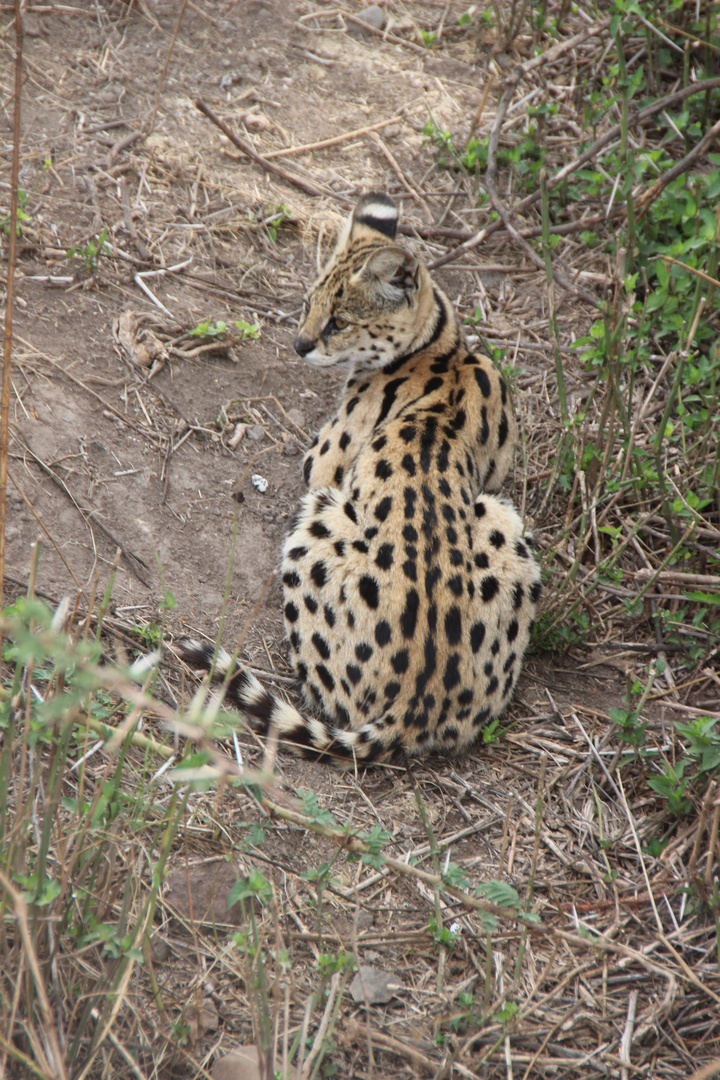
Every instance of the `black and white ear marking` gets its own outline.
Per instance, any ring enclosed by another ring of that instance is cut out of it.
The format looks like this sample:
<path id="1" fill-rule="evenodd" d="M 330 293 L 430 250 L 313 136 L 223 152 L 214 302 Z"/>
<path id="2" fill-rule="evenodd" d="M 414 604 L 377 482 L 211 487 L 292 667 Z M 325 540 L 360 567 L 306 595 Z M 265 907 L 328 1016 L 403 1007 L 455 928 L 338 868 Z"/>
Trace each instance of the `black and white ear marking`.
<path id="1" fill-rule="evenodd" d="M 399 216 L 398 208 L 392 199 L 383 193 L 371 192 L 361 198 L 357 204 L 352 217 L 353 223 L 367 226 L 394 240 L 396 235 Z"/>

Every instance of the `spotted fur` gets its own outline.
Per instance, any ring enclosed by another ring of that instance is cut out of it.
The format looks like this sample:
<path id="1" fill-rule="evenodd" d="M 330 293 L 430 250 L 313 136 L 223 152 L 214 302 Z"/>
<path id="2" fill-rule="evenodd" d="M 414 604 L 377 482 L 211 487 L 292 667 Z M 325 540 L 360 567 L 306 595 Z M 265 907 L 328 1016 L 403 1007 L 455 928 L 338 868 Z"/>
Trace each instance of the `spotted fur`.
<path id="1" fill-rule="evenodd" d="M 351 365 L 338 410 L 322 429 L 304 459 L 303 472 L 308 488 L 283 549 L 284 612 L 292 662 L 311 716 L 278 699 L 241 666 L 229 682 L 228 694 L 263 734 L 273 731 L 303 754 L 369 762 L 387 759 L 397 752 L 456 751 L 471 744 L 485 725 L 502 714 L 513 692 L 530 635 L 540 590 L 539 569 L 521 519 L 509 501 L 495 494 L 511 466 L 516 428 L 505 381 L 487 357 L 470 354 L 452 305 L 413 254 L 395 242 L 398 211 L 388 196 L 373 193 L 361 199 L 341 234 L 335 252 L 306 299 L 294 348 L 312 366 Z M 188 642 L 184 655 L 198 667 L 209 667 L 212 651 Z M 222 654 L 219 667 L 226 672 L 229 659 Z"/>

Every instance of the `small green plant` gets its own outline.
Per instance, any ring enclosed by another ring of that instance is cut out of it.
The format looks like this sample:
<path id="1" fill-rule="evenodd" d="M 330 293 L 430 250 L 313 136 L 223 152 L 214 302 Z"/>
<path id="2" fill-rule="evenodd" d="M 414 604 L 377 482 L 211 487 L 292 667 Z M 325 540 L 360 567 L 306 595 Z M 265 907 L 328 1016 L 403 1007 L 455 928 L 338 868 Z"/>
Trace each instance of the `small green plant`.
<path id="1" fill-rule="evenodd" d="M 143 647 L 150 650 L 157 648 L 162 639 L 162 629 L 155 623 L 135 626 L 135 634 Z"/>
<path id="2" fill-rule="evenodd" d="M 259 337 L 260 331 L 260 327 L 258 323 L 251 324 L 243 320 L 235 320 L 234 324 L 241 336 L 241 341 L 251 340 L 255 340 Z"/>
<path id="3" fill-rule="evenodd" d="M 17 200 L 16 223 L 16 236 L 20 238 L 23 234 L 22 229 L 23 225 L 32 221 L 32 216 L 26 210 L 29 198 L 29 194 L 22 189 L 18 189 Z M 0 228 L 5 236 L 10 236 L 10 215 L 8 214 L 0 219 Z"/>
<path id="4" fill-rule="evenodd" d="M 67 252 L 68 259 L 79 258 L 86 273 L 91 276 L 96 273 L 102 255 L 110 249 L 107 243 L 108 230 L 105 226 L 95 240 L 91 239 L 82 247 L 72 245 Z"/>
<path id="5" fill-rule="evenodd" d="M 475 306 L 472 315 L 468 316 L 463 319 L 464 324 L 472 326 L 476 326 L 485 321 L 485 314 L 479 306 Z"/>
<path id="6" fill-rule="evenodd" d="M 272 241 L 276 243 L 279 229 L 288 221 L 292 220 L 292 214 L 286 204 L 279 204 L 263 222 Z"/>
<path id="7" fill-rule="evenodd" d="M 438 923 L 434 916 L 429 916 L 428 928 L 436 944 L 441 945 L 451 950 L 455 947 L 459 939 L 460 934 L 443 925 Z"/>
<path id="8" fill-rule="evenodd" d="M 420 34 L 423 45 L 427 48 L 431 48 L 437 38 L 437 32 L 427 31 L 421 28 L 419 29 Z"/>
<path id="9" fill-rule="evenodd" d="M 206 320 L 199 323 L 194 329 L 190 330 L 190 335 L 211 339 L 218 339 L 224 337 L 228 328 L 226 323 L 220 319 L 215 323 L 209 320 Z"/>
<path id="10" fill-rule="evenodd" d="M 211 340 L 222 340 L 228 333 L 232 331 L 222 319 L 214 323 L 209 319 L 201 322 L 189 332 L 191 336 L 196 336 Z M 243 320 L 234 320 L 234 325 L 240 336 L 240 341 L 256 340 L 260 333 L 260 327 L 258 323 L 251 324 Z"/>
<path id="11" fill-rule="evenodd" d="M 648 779 L 648 785 L 666 801 L 667 812 L 672 816 L 679 817 L 687 815 L 692 807 L 692 801 L 684 796 L 689 783 L 689 777 L 684 776 L 686 762 L 682 760 L 673 766 L 666 762 L 663 772 L 658 776 Z"/>

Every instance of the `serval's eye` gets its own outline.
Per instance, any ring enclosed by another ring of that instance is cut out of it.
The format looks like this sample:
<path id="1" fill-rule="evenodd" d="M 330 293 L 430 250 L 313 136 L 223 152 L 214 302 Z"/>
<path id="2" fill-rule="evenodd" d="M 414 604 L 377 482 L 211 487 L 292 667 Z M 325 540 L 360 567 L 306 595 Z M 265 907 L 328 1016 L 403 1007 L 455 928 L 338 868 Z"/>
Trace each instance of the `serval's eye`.
<path id="1" fill-rule="evenodd" d="M 348 320 L 338 317 L 332 317 L 327 324 L 327 330 L 331 333 L 340 332 L 346 329 L 350 325 Z"/>

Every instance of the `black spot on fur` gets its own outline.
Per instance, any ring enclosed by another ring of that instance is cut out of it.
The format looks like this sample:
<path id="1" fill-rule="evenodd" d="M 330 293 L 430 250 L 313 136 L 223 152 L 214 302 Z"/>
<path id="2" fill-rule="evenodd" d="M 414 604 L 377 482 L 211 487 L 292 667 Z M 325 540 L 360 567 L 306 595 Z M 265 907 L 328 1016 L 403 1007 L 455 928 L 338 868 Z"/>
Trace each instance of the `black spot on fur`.
<path id="1" fill-rule="evenodd" d="M 462 595 L 463 587 L 462 580 L 460 575 L 455 575 L 447 581 L 447 586 L 454 596 L 458 597 Z"/>
<path id="2" fill-rule="evenodd" d="M 285 606 L 284 611 L 286 619 L 291 623 L 296 622 L 299 616 L 299 612 L 297 607 L 293 602 L 288 602 Z"/>
<path id="3" fill-rule="evenodd" d="M 540 597 L 542 591 L 542 587 L 540 582 L 534 582 L 529 591 L 530 597 L 533 603 L 537 603 Z"/>
<path id="4" fill-rule="evenodd" d="M 487 418 L 487 409 L 484 404 L 481 408 L 481 427 L 479 437 L 480 444 L 484 446 L 487 442 L 490 434 L 490 430 Z"/>
<path id="5" fill-rule="evenodd" d="M 339 448 L 344 452 L 351 441 L 351 436 L 346 430 L 341 436 L 339 442 Z"/>
<path id="6" fill-rule="evenodd" d="M 362 642 L 355 646 L 355 654 L 358 660 L 364 663 L 373 655 L 373 648 L 368 643 Z"/>
<path id="7" fill-rule="evenodd" d="M 296 546 L 288 551 L 287 556 L 290 560 L 297 561 L 305 556 L 308 552 L 308 548 L 304 546 Z"/>
<path id="8" fill-rule="evenodd" d="M 391 639 L 391 628 L 389 623 L 385 620 L 381 620 L 376 624 L 375 631 L 375 639 L 377 644 L 382 647 L 388 644 Z"/>
<path id="9" fill-rule="evenodd" d="M 363 575 L 360 579 L 358 588 L 360 595 L 370 609 L 377 609 L 379 602 L 379 589 L 378 582 L 372 577 L 368 575 Z"/>
<path id="10" fill-rule="evenodd" d="M 509 428 L 507 415 L 504 409 L 502 410 L 501 419 L 498 428 L 498 448 L 503 446 L 507 439 Z"/>
<path id="11" fill-rule="evenodd" d="M 362 677 L 362 671 L 356 664 L 348 664 L 346 667 L 346 672 L 349 680 L 352 685 L 355 686 L 359 683 Z"/>
<path id="12" fill-rule="evenodd" d="M 320 588 L 324 586 L 327 580 L 327 567 L 323 561 L 318 561 L 311 567 L 310 575 L 313 581 L 318 588 Z"/>
<path id="13" fill-rule="evenodd" d="M 492 545 L 497 549 L 501 548 L 505 542 L 505 536 L 499 530 L 495 529 L 490 533 L 489 540 Z"/>
<path id="14" fill-rule="evenodd" d="M 401 683 L 396 680 L 392 680 L 387 683 L 384 689 L 384 697 L 390 702 L 397 696 L 401 689 Z"/>
<path id="15" fill-rule="evenodd" d="M 391 664 L 394 671 L 398 674 L 402 674 L 407 671 L 409 664 L 409 657 L 408 650 L 404 649 L 395 653 L 391 659 Z"/>
<path id="16" fill-rule="evenodd" d="M 478 621 L 471 626 L 470 639 L 471 649 L 474 654 L 478 652 L 485 638 L 486 630 L 484 623 L 482 621 Z"/>
<path id="17" fill-rule="evenodd" d="M 374 513 L 375 518 L 380 522 L 384 522 L 390 512 L 392 505 L 392 498 L 388 496 L 381 500 L 375 508 Z"/>
<path id="18" fill-rule="evenodd" d="M 460 642 L 462 631 L 462 623 L 460 609 L 454 604 L 445 615 L 445 633 L 449 645 L 456 645 Z"/>
<path id="19" fill-rule="evenodd" d="M 296 571 L 289 571 L 284 573 L 282 578 L 283 582 L 287 587 L 294 588 L 298 587 L 301 583 L 301 580 Z"/>
<path id="20" fill-rule="evenodd" d="M 407 639 L 412 638 L 415 631 L 419 606 L 419 597 L 416 589 L 411 589 L 407 591 L 405 607 L 400 618 L 400 626 L 403 636 Z"/>
<path id="21" fill-rule="evenodd" d="M 321 657 L 326 660 L 330 658 L 330 648 L 327 641 L 318 633 L 314 632 L 311 639 L 314 646 Z"/>
<path id="22" fill-rule="evenodd" d="M 317 664 L 315 669 L 319 678 L 327 690 L 333 691 L 335 687 L 334 679 L 328 669 L 322 664 Z"/>
<path id="23" fill-rule="evenodd" d="M 491 710 L 489 707 L 485 707 L 476 714 L 472 721 L 473 727 L 478 727 L 486 722 L 490 718 Z"/>
<path id="24" fill-rule="evenodd" d="M 488 575 L 483 579 L 481 587 L 482 597 L 486 603 L 493 599 L 493 597 L 499 592 L 499 583 L 497 578 L 492 575 Z"/>
<path id="25" fill-rule="evenodd" d="M 329 529 L 320 521 L 313 521 L 310 525 L 308 531 L 314 537 L 320 539 L 329 537 L 331 534 Z"/>
<path id="26" fill-rule="evenodd" d="M 491 384 L 488 376 L 482 367 L 476 367 L 474 370 L 474 375 L 477 383 L 484 397 L 488 399 L 491 395 Z"/>
<path id="27" fill-rule="evenodd" d="M 390 543 L 387 543 L 380 546 L 375 561 L 376 565 L 381 569 L 385 570 L 389 570 L 393 564 L 394 558 L 394 545 Z"/>
<path id="28" fill-rule="evenodd" d="M 460 657 L 458 653 L 452 653 L 448 659 L 443 676 L 443 685 L 448 692 L 460 683 L 459 665 Z"/>

